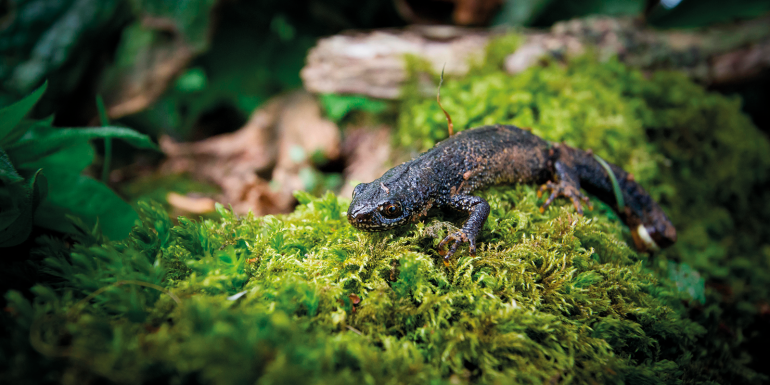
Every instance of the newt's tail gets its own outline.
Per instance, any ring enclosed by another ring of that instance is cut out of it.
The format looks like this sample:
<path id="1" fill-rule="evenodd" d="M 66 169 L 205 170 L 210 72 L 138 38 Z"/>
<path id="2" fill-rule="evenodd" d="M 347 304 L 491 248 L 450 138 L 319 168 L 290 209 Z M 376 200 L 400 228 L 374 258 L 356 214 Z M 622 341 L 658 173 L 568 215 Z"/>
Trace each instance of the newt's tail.
<path id="1" fill-rule="evenodd" d="M 561 163 L 570 173 L 573 178 L 579 180 L 579 186 L 610 205 L 616 210 L 623 221 L 629 226 L 636 246 L 640 251 L 653 250 L 670 246 L 676 242 L 677 236 L 676 229 L 657 202 L 635 181 L 633 175 L 615 165 L 607 163 L 590 152 L 580 150 L 564 145 L 559 145 L 556 163 Z"/>

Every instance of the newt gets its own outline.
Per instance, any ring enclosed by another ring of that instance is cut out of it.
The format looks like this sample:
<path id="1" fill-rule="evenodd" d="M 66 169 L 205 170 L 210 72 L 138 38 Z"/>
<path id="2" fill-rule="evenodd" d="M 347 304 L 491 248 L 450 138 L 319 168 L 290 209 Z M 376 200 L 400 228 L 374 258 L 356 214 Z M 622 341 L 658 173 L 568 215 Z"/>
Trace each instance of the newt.
<path id="1" fill-rule="evenodd" d="M 540 210 L 545 210 L 557 197 L 565 197 L 571 200 L 578 214 L 583 215 L 583 202 L 590 207 L 590 199 L 581 192 L 581 188 L 613 207 L 625 224 L 630 228 L 636 248 L 641 251 L 655 250 L 672 245 L 677 237 L 675 228 L 661 208 L 635 180 L 633 176 L 619 167 L 600 160 L 591 153 L 562 144 L 551 143 L 523 129 L 508 125 L 495 125 L 466 130 L 449 137 L 416 158 L 394 167 L 372 182 L 356 185 L 347 215 L 349 222 L 358 229 L 371 232 L 389 230 L 427 216 L 430 209 L 453 209 L 469 215 L 461 229 L 445 237 L 437 246 L 447 262 L 462 243 L 468 243 L 470 254 L 475 255 L 477 237 L 490 212 L 490 206 L 485 200 L 470 193 L 491 185 L 524 183 L 540 185 L 538 196 L 545 192 L 550 193 Z M 619 188 L 613 188 L 610 169 Z"/>

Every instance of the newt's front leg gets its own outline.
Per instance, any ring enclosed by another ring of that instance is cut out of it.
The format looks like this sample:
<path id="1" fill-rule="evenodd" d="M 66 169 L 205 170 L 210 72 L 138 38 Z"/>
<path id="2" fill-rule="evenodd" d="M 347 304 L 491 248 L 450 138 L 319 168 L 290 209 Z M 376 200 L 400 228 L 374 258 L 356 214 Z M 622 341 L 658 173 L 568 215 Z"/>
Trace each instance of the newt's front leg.
<path id="1" fill-rule="evenodd" d="M 439 253 L 444 257 L 445 263 L 454 254 L 461 243 L 468 242 L 470 254 L 475 255 L 476 249 L 475 245 L 476 237 L 480 231 L 488 216 L 490 211 L 490 206 L 485 200 L 477 196 L 463 195 L 456 195 L 449 198 L 448 206 L 456 210 L 464 212 L 469 214 L 469 219 L 466 221 L 461 230 L 447 236 L 438 244 Z M 448 251 L 442 251 L 448 243 L 452 243 Z"/>

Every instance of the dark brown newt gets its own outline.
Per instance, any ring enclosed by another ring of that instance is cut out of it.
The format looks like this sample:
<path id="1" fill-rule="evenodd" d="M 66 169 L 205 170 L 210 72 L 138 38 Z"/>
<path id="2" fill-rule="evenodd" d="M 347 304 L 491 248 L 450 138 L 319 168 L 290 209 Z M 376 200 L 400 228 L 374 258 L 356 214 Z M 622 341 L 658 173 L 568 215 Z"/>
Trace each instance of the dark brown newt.
<path id="1" fill-rule="evenodd" d="M 620 217 L 630 228 L 636 247 L 641 251 L 653 250 L 668 246 L 676 242 L 676 230 L 661 208 L 629 173 L 614 165 L 606 163 L 617 181 L 624 205 L 619 209 L 615 190 L 607 170 L 593 154 L 561 144 L 550 143 L 527 131 L 514 126 L 496 125 L 466 130 L 448 138 L 414 159 L 394 167 L 376 181 L 356 185 L 348 212 L 348 220 L 356 228 L 366 231 L 383 231 L 415 221 L 426 214 L 433 207 L 458 210 L 470 215 L 462 229 L 444 238 L 439 245 L 439 251 L 451 243 L 443 258 L 450 259 L 461 243 L 469 242 L 470 254 L 475 256 L 477 236 L 490 212 L 490 206 L 484 199 L 470 194 L 474 191 L 492 185 L 522 183 L 543 184 L 538 192 L 551 191 L 541 210 L 549 206 L 557 196 L 570 198 L 578 213 L 583 214 L 581 201 L 590 205 L 589 199 L 580 191 L 581 187 L 616 209 Z"/>

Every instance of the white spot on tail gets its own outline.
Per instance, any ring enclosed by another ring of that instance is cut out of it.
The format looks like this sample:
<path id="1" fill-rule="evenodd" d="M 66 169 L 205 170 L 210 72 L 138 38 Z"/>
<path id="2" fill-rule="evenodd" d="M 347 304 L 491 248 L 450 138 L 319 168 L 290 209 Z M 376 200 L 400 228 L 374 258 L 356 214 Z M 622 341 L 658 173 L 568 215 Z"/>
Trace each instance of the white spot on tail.
<path id="1" fill-rule="evenodd" d="M 636 229 L 637 234 L 644 244 L 651 250 L 658 250 L 660 249 L 656 242 L 652 239 L 645 227 L 641 223 Z"/>

